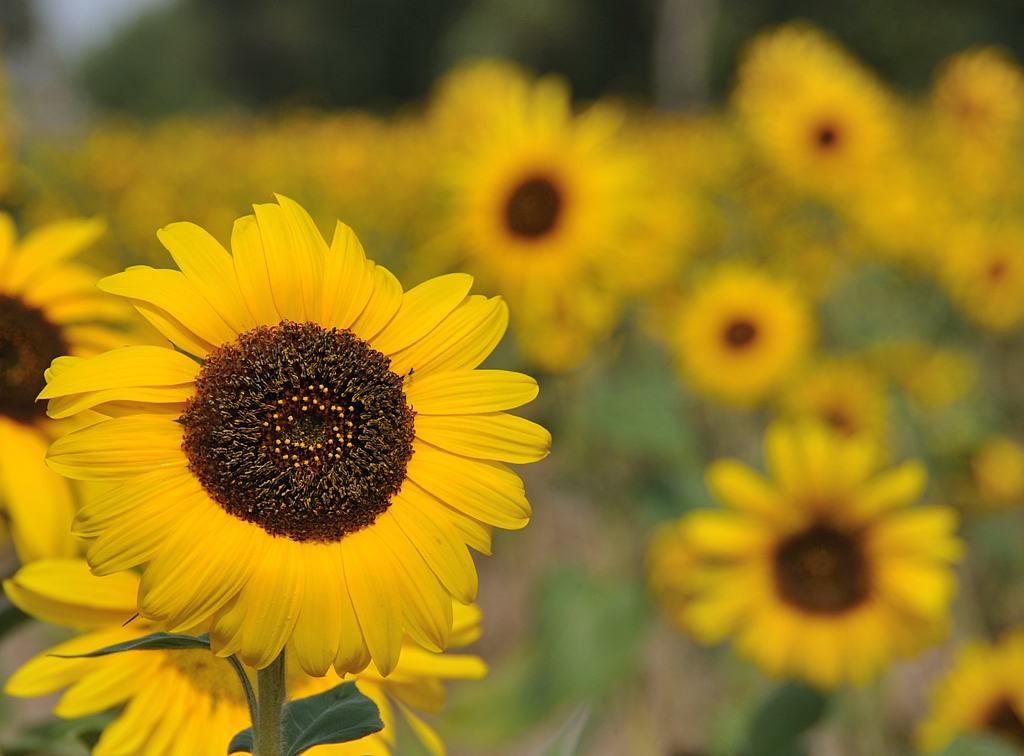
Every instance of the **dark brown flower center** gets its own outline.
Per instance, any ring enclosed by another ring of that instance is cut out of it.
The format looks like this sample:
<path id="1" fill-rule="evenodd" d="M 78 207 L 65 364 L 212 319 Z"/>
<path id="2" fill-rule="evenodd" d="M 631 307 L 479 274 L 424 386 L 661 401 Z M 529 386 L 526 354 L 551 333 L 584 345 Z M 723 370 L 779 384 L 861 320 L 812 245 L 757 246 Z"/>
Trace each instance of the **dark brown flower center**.
<path id="1" fill-rule="evenodd" d="M 751 321 L 744 319 L 736 319 L 727 324 L 723 333 L 725 340 L 729 346 L 737 349 L 746 347 L 754 341 L 758 334 L 757 326 Z"/>
<path id="2" fill-rule="evenodd" d="M 1016 708 L 1010 700 L 1002 698 L 993 706 L 986 717 L 985 724 L 987 729 L 1001 736 L 1018 747 L 1024 747 L 1024 724 L 1019 715 Z"/>
<path id="3" fill-rule="evenodd" d="M 21 422 L 27 422 L 45 416 L 45 403 L 35 403 L 36 397 L 45 385 L 44 372 L 54 358 L 67 353 L 69 349 L 60 328 L 49 321 L 40 310 L 29 306 L 17 298 L 0 295 L 0 414 Z"/>
<path id="4" fill-rule="evenodd" d="M 856 430 L 855 423 L 846 409 L 836 406 L 825 407 L 822 412 L 822 418 L 827 424 L 831 428 L 841 435 L 849 436 L 854 434 Z"/>
<path id="5" fill-rule="evenodd" d="M 813 134 L 813 140 L 816 147 L 822 151 L 830 151 L 838 147 L 841 140 L 841 131 L 837 125 L 830 121 L 825 121 L 818 124 L 815 128 Z"/>
<path id="6" fill-rule="evenodd" d="M 825 524 L 817 524 L 786 539 L 778 547 L 775 554 L 775 575 L 778 588 L 783 599 L 801 609 L 815 613 L 838 613 L 855 607 L 866 599 L 870 589 L 868 567 L 858 538 Z"/>
<path id="7" fill-rule="evenodd" d="M 401 487 L 412 451 L 414 413 L 406 402 L 401 378 L 389 370 L 390 360 L 347 330 L 326 330 L 315 324 L 284 322 L 277 326 L 253 329 L 208 356 L 196 381 L 197 391 L 179 420 L 184 425 L 183 446 L 192 472 L 212 498 L 228 512 L 275 535 L 284 535 L 298 541 L 335 541 L 373 523 Z"/>
<path id="8" fill-rule="evenodd" d="M 993 283 L 997 283 L 1006 277 L 1009 270 L 1009 266 L 1006 260 L 997 258 L 990 263 L 987 270 L 988 276 Z"/>
<path id="9" fill-rule="evenodd" d="M 514 235 L 534 240 L 551 232 L 558 224 L 563 206 L 562 192 L 556 183 L 547 177 L 539 175 L 526 178 L 513 189 L 505 204 L 505 220 L 508 230 Z"/>

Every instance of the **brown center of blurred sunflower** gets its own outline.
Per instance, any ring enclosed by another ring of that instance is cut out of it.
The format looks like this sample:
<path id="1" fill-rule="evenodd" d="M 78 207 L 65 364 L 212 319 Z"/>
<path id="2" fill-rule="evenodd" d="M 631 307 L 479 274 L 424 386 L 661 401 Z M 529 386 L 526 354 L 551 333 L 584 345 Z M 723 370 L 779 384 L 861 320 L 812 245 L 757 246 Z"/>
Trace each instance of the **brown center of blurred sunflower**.
<path id="1" fill-rule="evenodd" d="M 856 430 L 856 426 L 850 415 L 845 408 L 834 406 L 825 408 L 822 412 L 822 418 L 826 424 L 838 433 L 842 435 L 849 436 L 854 434 Z"/>
<path id="2" fill-rule="evenodd" d="M 197 391 L 179 420 L 184 427 L 183 446 L 192 472 L 212 498 L 233 515 L 262 527 L 266 532 L 300 541 L 336 541 L 373 523 L 401 487 L 412 451 L 414 414 L 406 402 L 401 378 L 389 370 L 390 360 L 347 330 L 326 330 L 315 324 L 284 322 L 277 326 L 257 328 L 209 354 L 196 381 Z"/>
<path id="3" fill-rule="evenodd" d="M 45 416 L 45 403 L 35 403 L 36 397 L 45 385 L 44 372 L 52 360 L 68 352 L 68 346 L 59 327 L 50 322 L 41 311 L 25 304 L 19 299 L 0 295 L 0 414 L 22 422 L 26 422 Z"/>
<path id="4" fill-rule="evenodd" d="M 783 598 L 798 608 L 814 613 L 835 613 L 853 608 L 866 599 L 869 592 L 868 566 L 857 538 L 825 524 L 818 524 L 786 539 L 778 547 L 775 554 L 775 575 L 778 588 Z"/>
<path id="5" fill-rule="evenodd" d="M 753 342 L 759 333 L 756 325 L 750 321 L 745 319 L 736 319 L 727 324 L 723 332 L 724 339 L 730 347 L 737 348 L 744 348 Z"/>
<path id="6" fill-rule="evenodd" d="M 1018 746 L 1024 747 L 1024 724 L 1012 702 L 1006 698 L 1002 698 L 991 708 L 985 720 L 986 729 L 998 734 Z"/>
<path id="7" fill-rule="evenodd" d="M 813 139 L 816 146 L 823 151 L 828 151 L 833 149 L 838 146 L 841 138 L 841 132 L 837 125 L 829 121 L 825 121 L 817 125 L 813 133 Z"/>
<path id="8" fill-rule="evenodd" d="M 530 176 L 518 184 L 509 195 L 505 207 L 505 220 L 508 230 L 514 235 L 530 239 L 534 239 L 545 235 L 552 231 L 558 223 L 563 205 L 562 193 L 557 184 L 546 176 Z"/>

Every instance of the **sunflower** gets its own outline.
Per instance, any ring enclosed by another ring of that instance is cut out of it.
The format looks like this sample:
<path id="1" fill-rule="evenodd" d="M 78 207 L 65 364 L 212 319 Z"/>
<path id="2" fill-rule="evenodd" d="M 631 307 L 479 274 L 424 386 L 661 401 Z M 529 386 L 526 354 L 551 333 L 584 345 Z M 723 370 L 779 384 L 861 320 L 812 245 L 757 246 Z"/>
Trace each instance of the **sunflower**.
<path id="1" fill-rule="evenodd" d="M 975 491 L 983 504 L 996 508 L 1005 508 L 1018 505 L 1024 502 L 1024 447 L 1017 441 L 1007 436 L 997 435 L 986 439 L 971 457 L 971 471 Z"/>
<path id="2" fill-rule="evenodd" d="M 941 751 L 959 735 L 966 734 L 989 733 L 1000 737 L 1019 750 L 1024 748 L 1024 634 L 1015 632 L 1006 635 L 999 642 L 973 641 L 961 647 L 951 667 L 932 691 L 930 715 L 918 727 L 917 740 L 920 749 L 929 753 Z"/>
<path id="3" fill-rule="evenodd" d="M 914 461 L 888 471 L 877 471 L 877 446 L 864 439 L 845 437 L 816 424 L 775 424 L 766 435 L 766 459 L 774 480 L 767 480 L 735 460 L 719 460 L 708 469 L 707 484 L 726 508 L 691 510 L 658 545 L 656 565 L 671 565 L 672 539 L 693 567 L 668 584 L 676 618 L 701 642 L 714 643 L 732 635 L 736 648 L 773 676 L 795 675 L 823 688 L 868 681 L 893 656 L 904 655 L 936 640 L 942 634 L 956 580 L 950 566 L 960 552 L 953 509 L 944 506 L 908 507 L 925 486 L 925 471 Z"/>
<path id="4" fill-rule="evenodd" d="M 262 670 L 293 640 L 295 662 L 312 675 L 361 670 L 372 660 L 383 675 L 395 668 L 405 633 L 435 652 L 446 645 L 452 622 L 452 598 L 466 604 L 476 597 L 477 576 L 467 545 L 488 552 L 492 527 L 521 528 L 531 515 L 522 482 L 503 462 L 528 463 L 546 456 L 551 439 L 546 429 L 504 411 L 527 403 L 537 395 L 536 381 L 520 373 L 475 369 L 498 344 L 508 321 L 503 300 L 468 294 L 473 280 L 462 273 L 438 277 L 405 292 L 391 272 L 367 260 L 354 232 L 339 222 L 329 248 L 304 210 L 284 196 L 235 222 L 230 253 L 198 225 L 176 222 L 158 233 L 181 270 L 134 267 L 101 281 L 102 289 L 125 298 L 171 343 L 120 348 L 87 360 L 60 357 L 52 364 L 43 393 L 54 417 L 89 409 L 111 417 L 58 439 L 49 450 L 49 465 L 69 477 L 107 481 L 115 485 L 81 507 L 74 532 L 88 542 L 87 559 L 100 576 L 141 565 L 140 614 L 172 630 L 208 625 L 215 650 Z"/>
<path id="5" fill-rule="evenodd" d="M 124 338 L 118 331 L 128 310 L 120 303 L 112 302 L 95 288 L 98 274 L 71 259 L 100 236 L 104 226 L 97 220 L 69 220 L 41 227 L 17 242 L 13 218 L 0 212 L 0 505 L 21 562 L 49 556 L 71 556 L 78 550 L 70 533 L 73 512 L 73 495 L 66 481 L 46 468 L 43 462 L 47 445 L 57 432 L 58 424 L 46 418 L 45 407 L 34 400 L 44 385 L 43 372 L 53 359 L 67 352 L 81 357 L 114 346 Z"/>
<path id="6" fill-rule="evenodd" d="M 1013 224 L 976 222 L 970 223 L 950 234 L 942 257 L 944 281 L 954 300 L 970 319 L 982 326 L 994 331 L 1007 331 L 1019 327 L 1024 320 L 1024 227 Z"/>
<path id="7" fill-rule="evenodd" d="M 982 198 L 991 198 L 1017 185 L 1018 155 L 1024 123 L 1024 72 L 1009 54 L 998 48 L 982 47 L 960 52 L 943 66 L 932 88 L 932 106 L 927 113 L 934 125 L 936 155 L 933 161 L 945 171 L 945 181 L 955 181 L 959 193 L 969 192 Z"/>
<path id="8" fill-rule="evenodd" d="M 873 76 L 818 30 L 797 23 L 757 36 L 741 60 L 733 103 L 747 134 L 765 162 L 799 190 L 832 198 L 848 195 L 886 165 L 895 144 L 895 128 L 890 98 Z"/>
<path id="9" fill-rule="evenodd" d="M 597 297 L 609 300 L 601 309 L 615 310 L 624 296 L 660 282 L 677 267 L 687 223 L 679 217 L 679 204 L 668 200 L 655 184 L 647 156 L 626 130 L 623 110 L 601 102 L 574 113 L 567 83 L 551 76 L 533 82 L 520 72 L 497 64 L 481 63 L 458 70 L 446 78 L 431 110 L 431 122 L 437 131 L 440 212 L 425 244 L 424 259 L 459 259 L 516 304 L 517 318 L 531 311 L 525 302 L 557 297 L 560 309 L 588 308 Z M 589 350 L 583 350 L 580 358 L 546 360 L 547 367 L 574 367 Z M 531 337 L 517 332 L 524 351 L 531 352 Z M 606 323 L 591 341 L 606 337 L 611 326 Z M 629 262 L 623 266 L 622 249 L 629 248 Z"/>
<path id="10" fill-rule="evenodd" d="M 682 303 L 672 337 L 681 371 L 698 390 L 734 404 L 745 405 L 757 402 L 779 386 L 791 373 L 808 351 L 812 334 L 812 324 L 806 304 L 796 290 L 785 282 L 757 269 L 726 263 L 714 269 Z"/>
<path id="11" fill-rule="evenodd" d="M 884 382 L 862 362 L 851 358 L 827 358 L 816 362 L 786 388 L 780 399 L 784 414 L 795 419 L 815 420 L 829 426 L 841 434 L 851 436 L 863 436 L 881 441 L 885 438 L 887 415 L 887 400 Z"/>
<path id="12" fill-rule="evenodd" d="M 240 684 L 228 662 L 200 649 L 192 650 L 124 652 L 102 657 L 68 659 L 57 656 L 80 654 L 146 635 L 157 628 L 145 621 L 129 621 L 135 613 L 139 579 L 135 573 L 124 572 L 102 577 L 92 575 L 86 562 L 76 559 L 41 560 L 25 567 L 3 584 L 6 594 L 17 606 L 39 619 L 85 632 L 33 658 L 11 676 L 4 688 L 8 694 L 24 697 L 44 695 L 65 689 L 54 709 L 59 716 L 71 718 L 98 713 L 123 704 L 124 708 L 103 733 L 93 752 L 97 756 L 133 753 L 141 756 L 223 754 L 233 735 L 249 726 L 249 713 Z M 487 669 L 477 656 L 432 653 L 405 637 L 401 663 L 386 680 L 373 666 L 353 677 L 358 688 L 378 705 L 386 729 L 355 742 L 318 748 L 317 753 L 345 755 L 388 754 L 394 743 L 393 725 L 396 707 L 433 754 L 445 752 L 437 733 L 415 713 L 416 709 L 435 711 L 444 703 L 444 679 L 478 679 Z M 297 668 L 289 669 L 288 684 L 292 697 L 299 698 L 323 691 L 343 682 L 336 674 L 314 679 Z M 479 613 L 476 608 L 457 605 L 451 645 L 465 645 L 479 636 Z"/>

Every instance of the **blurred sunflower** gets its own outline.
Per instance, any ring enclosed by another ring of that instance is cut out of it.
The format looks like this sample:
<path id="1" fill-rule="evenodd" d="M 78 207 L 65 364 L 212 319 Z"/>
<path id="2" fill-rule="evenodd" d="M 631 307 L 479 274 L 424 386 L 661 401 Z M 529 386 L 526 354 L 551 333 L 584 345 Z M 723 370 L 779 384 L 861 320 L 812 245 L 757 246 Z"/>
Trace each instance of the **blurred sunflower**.
<path id="1" fill-rule="evenodd" d="M 748 405 L 763 399 L 786 379 L 807 353 L 811 342 L 813 327 L 806 304 L 793 286 L 756 269 L 727 264 L 715 268 L 683 302 L 671 336 L 681 371 L 699 391 L 738 405 Z"/>
<path id="2" fill-rule="evenodd" d="M 74 512 L 72 494 L 67 482 L 46 468 L 44 461 L 46 448 L 59 426 L 47 418 L 44 406 L 34 401 L 44 385 L 43 372 L 54 358 L 67 353 L 83 356 L 117 345 L 125 337 L 118 331 L 129 311 L 121 303 L 113 302 L 96 288 L 97 273 L 71 259 L 99 237 L 104 225 L 97 220 L 69 220 L 38 228 L 18 243 L 13 218 L 0 212 L 0 505 L 20 560 L 25 563 L 46 556 L 72 556 L 77 550 L 69 530 Z"/>
<path id="3" fill-rule="evenodd" d="M 945 171 L 944 181 L 955 181 L 958 193 L 969 191 L 983 198 L 992 197 L 1017 183 L 1018 152 L 1024 126 L 1024 72 L 1009 54 L 998 48 L 984 47 L 960 52 L 943 66 L 932 88 L 932 107 L 928 112 L 936 138 L 937 158 L 933 161 Z"/>
<path id="4" fill-rule="evenodd" d="M 5 693 L 22 697 L 46 695 L 65 689 L 54 709 L 60 717 L 73 718 L 93 714 L 124 705 L 123 710 L 104 731 L 93 751 L 96 756 L 134 754 L 141 756 L 221 756 L 234 735 L 249 726 L 249 711 L 239 682 L 228 662 L 204 650 L 136 651 L 100 657 L 68 659 L 57 656 L 80 654 L 147 635 L 156 628 L 146 621 L 126 622 L 135 616 L 139 577 L 130 571 L 96 578 L 83 560 L 41 560 L 25 567 L 3 584 L 6 594 L 18 607 L 41 620 L 86 632 L 43 652 L 16 671 L 6 683 Z M 444 704 L 443 680 L 482 678 L 487 668 L 477 656 L 431 653 L 405 637 L 401 663 L 387 679 L 372 667 L 353 677 L 358 688 L 378 705 L 386 729 L 355 742 L 314 749 L 316 753 L 358 756 L 388 754 L 394 745 L 395 708 L 399 710 L 432 754 L 445 753 L 437 733 L 415 713 L 415 709 L 436 711 Z M 312 679 L 295 667 L 289 669 L 288 686 L 293 699 L 327 690 L 343 681 L 335 675 Z M 479 611 L 474 607 L 456 606 L 452 645 L 467 645 L 479 635 Z"/>
<path id="5" fill-rule="evenodd" d="M 1024 749 L 1024 634 L 1016 632 L 1004 637 L 997 643 L 978 641 L 965 644 L 958 653 L 952 665 L 932 691 L 930 713 L 917 730 L 917 743 L 922 750 L 931 753 L 941 751 L 961 734 L 989 733 L 1000 737 L 1018 750 Z"/>
<path id="6" fill-rule="evenodd" d="M 209 625 L 215 652 L 263 669 L 293 638 L 294 660 L 310 675 L 361 670 L 372 660 L 384 675 L 396 667 L 405 632 L 427 649 L 443 649 L 452 624 L 452 598 L 467 604 L 475 598 L 478 578 L 467 545 L 488 553 L 491 527 L 521 528 L 531 516 L 522 482 L 503 462 L 528 463 L 546 456 L 551 436 L 541 426 L 505 412 L 535 398 L 536 381 L 519 373 L 474 370 L 500 342 L 508 320 L 503 300 L 469 295 L 472 278 L 458 273 L 430 280 L 406 292 L 390 272 L 368 260 L 351 229 L 339 223 L 329 248 L 304 209 L 285 197 L 235 221 L 230 253 L 204 230 L 190 223 L 171 224 L 158 234 L 181 270 L 134 267 L 100 282 L 102 289 L 126 298 L 174 345 L 125 347 L 90 359 L 58 358 L 41 393 L 54 417 L 89 409 L 115 416 L 62 437 L 49 449 L 49 465 L 69 477 L 117 483 L 82 507 L 74 531 L 88 542 L 87 558 L 97 575 L 144 566 L 139 596 L 140 614 L 173 630 Z"/>
<path id="7" fill-rule="evenodd" d="M 785 416 L 800 420 L 817 420 L 843 435 L 860 436 L 879 441 L 884 441 L 887 419 L 887 401 L 884 382 L 861 361 L 851 358 L 831 358 L 817 361 L 787 387 L 780 397 Z"/>
<path id="8" fill-rule="evenodd" d="M 892 102 L 879 83 L 853 59 L 816 29 L 796 23 L 757 36 L 741 59 L 733 103 L 745 130 L 765 161 L 798 189 L 829 197 L 849 195 L 885 166 L 893 153 L 896 135 Z"/>
<path id="9" fill-rule="evenodd" d="M 766 435 L 766 456 L 772 482 L 733 460 L 719 460 L 708 469 L 707 484 L 727 508 L 694 510 L 684 516 L 671 536 L 694 564 L 672 588 L 675 616 L 700 642 L 713 643 L 733 635 L 735 646 L 773 676 L 794 675 L 826 688 L 846 682 L 861 684 L 873 677 L 893 656 L 908 654 L 937 640 L 943 634 L 956 579 L 950 566 L 959 556 L 960 544 L 953 535 L 957 520 L 951 507 L 908 507 L 925 487 L 925 469 L 913 461 L 890 471 L 877 472 L 878 446 L 866 440 L 844 437 L 816 424 L 774 425 Z M 671 541 L 660 540 L 657 565 L 670 565 Z"/>
<path id="10" fill-rule="evenodd" d="M 430 260 L 463 259 L 468 267 L 514 302 L 517 320 L 533 312 L 526 303 L 556 298 L 559 310 L 617 311 L 626 294 L 660 283 L 678 267 L 688 224 L 681 219 L 676 202 L 667 201 L 653 179 L 646 154 L 625 129 L 625 112 L 604 102 L 575 114 L 566 82 L 553 76 L 529 81 L 516 69 L 485 63 L 461 69 L 447 78 L 431 110 L 442 153 L 438 158 L 442 208 L 425 244 L 423 258 Z M 571 370 L 590 350 L 556 348 L 541 351 L 543 366 L 553 370 Z M 580 344 L 588 345 L 607 336 L 614 321 L 585 315 L 577 320 L 589 324 Z M 517 340 L 529 356 L 536 352 L 531 335 L 516 330 Z M 631 263 L 622 266 L 622 249 L 629 245 Z M 594 309 L 597 299 L 608 303 Z"/>
<path id="11" fill-rule="evenodd" d="M 972 456 L 971 465 L 973 484 L 978 496 L 983 504 L 994 507 L 1006 507 L 1018 505 L 1024 502 L 1024 446 L 1008 436 L 994 436 L 985 440 Z"/>
<path id="12" fill-rule="evenodd" d="M 954 300 L 969 318 L 986 328 L 997 331 L 1006 331 L 1019 327 L 1024 320 L 1024 228 L 1017 225 L 986 223 L 969 223 L 949 235 L 942 259 L 944 280 Z"/>
<path id="13" fill-rule="evenodd" d="M 865 361 L 873 370 L 904 390 L 912 400 L 924 410 L 947 406 L 965 397 L 977 383 L 978 367 L 975 360 L 967 353 L 961 350 L 939 347 L 919 340 L 892 340 L 871 346 L 865 355 Z"/>

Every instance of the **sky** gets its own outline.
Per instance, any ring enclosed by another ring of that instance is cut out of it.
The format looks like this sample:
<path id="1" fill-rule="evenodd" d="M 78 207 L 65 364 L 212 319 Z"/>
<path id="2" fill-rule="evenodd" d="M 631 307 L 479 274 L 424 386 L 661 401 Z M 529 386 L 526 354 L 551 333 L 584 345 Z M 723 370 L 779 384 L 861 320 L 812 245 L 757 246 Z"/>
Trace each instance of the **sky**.
<path id="1" fill-rule="evenodd" d="M 84 53 L 101 45 L 109 39 L 118 28 L 151 8 L 166 4 L 170 0 L 35 0 L 33 6 L 40 26 L 64 59 L 76 59 Z"/>

